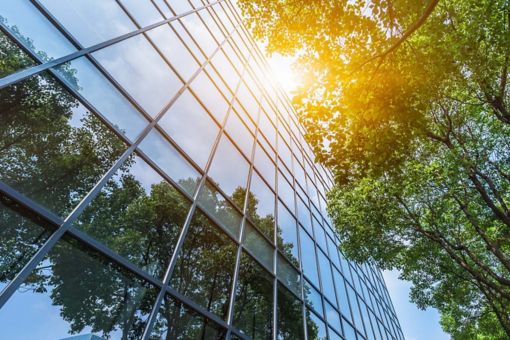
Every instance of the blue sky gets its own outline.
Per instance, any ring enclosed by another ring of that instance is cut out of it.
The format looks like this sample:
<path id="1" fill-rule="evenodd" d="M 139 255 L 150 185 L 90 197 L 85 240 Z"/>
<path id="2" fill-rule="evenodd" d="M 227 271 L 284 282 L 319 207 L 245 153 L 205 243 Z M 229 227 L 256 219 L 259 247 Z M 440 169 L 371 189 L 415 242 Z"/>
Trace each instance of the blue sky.
<path id="1" fill-rule="evenodd" d="M 405 337 L 408 340 L 444 340 L 449 339 L 449 336 L 443 332 L 439 323 L 439 315 L 437 310 L 430 308 L 424 311 L 417 308 L 413 303 L 409 302 L 409 294 L 411 283 L 398 279 L 398 271 L 384 271 L 383 275 L 385 279 L 387 287 L 391 297 Z"/>

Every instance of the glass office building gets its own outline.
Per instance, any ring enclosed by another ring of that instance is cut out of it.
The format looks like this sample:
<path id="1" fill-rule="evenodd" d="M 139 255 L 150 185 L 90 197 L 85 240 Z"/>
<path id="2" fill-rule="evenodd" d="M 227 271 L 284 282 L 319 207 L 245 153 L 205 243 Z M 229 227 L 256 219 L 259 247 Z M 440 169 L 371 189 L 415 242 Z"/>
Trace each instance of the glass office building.
<path id="1" fill-rule="evenodd" d="M 331 174 L 315 161 L 287 97 L 271 78 L 266 62 L 243 25 L 236 4 L 230 1 L 118 0 L 4 0 L 0 2 L 0 338 L 13 339 L 404 339 L 380 271 L 372 265 L 348 263 L 337 249 L 339 241 L 325 212 L 325 194 L 332 183 Z"/>

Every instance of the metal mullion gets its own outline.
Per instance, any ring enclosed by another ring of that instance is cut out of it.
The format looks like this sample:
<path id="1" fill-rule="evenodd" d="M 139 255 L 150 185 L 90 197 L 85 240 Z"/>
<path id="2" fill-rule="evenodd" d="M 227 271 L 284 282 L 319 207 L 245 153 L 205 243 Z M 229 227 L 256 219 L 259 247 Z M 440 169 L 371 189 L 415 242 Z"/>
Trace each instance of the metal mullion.
<path id="1" fill-rule="evenodd" d="M 283 253 L 277 246 L 277 254 L 278 254 L 284 258 L 292 267 L 295 270 L 299 273 L 300 273 L 300 268 L 293 263 L 292 262 L 285 253 Z"/>
<path id="2" fill-rule="evenodd" d="M 176 296 L 171 292 L 176 292 L 169 285 L 171 274 L 175 266 L 189 228 L 192 219 L 196 211 L 199 195 L 207 179 L 207 174 L 213 159 L 230 113 L 235 95 L 230 104 L 219 132 L 213 145 L 202 176 L 193 197 L 193 201 L 187 215 L 179 236 L 173 253 L 163 279 L 164 287 L 160 292 L 156 300 L 148 320 L 142 337 L 144 340 L 148 339 L 152 330 L 155 321 L 164 298 L 165 292 L 170 292 L 175 298 Z M 218 45 L 215 51 L 206 61 L 192 78 L 193 79 L 197 76 L 200 71 L 205 71 L 205 67 L 218 50 L 222 47 Z M 206 312 L 214 317 L 213 320 L 220 319 L 212 313 Z M 229 38 L 228 36 L 222 43 L 223 45 Z M 183 301 L 185 301 L 182 298 L 176 297 Z M 225 322 L 221 320 L 223 324 Z M 186 298 L 187 300 L 192 301 Z"/>
<path id="3" fill-rule="evenodd" d="M 74 39 L 69 31 L 62 25 L 59 22 L 40 2 L 39 0 L 29 0 L 45 18 L 61 33 L 62 33 L 65 38 L 78 50 L 83 49 L 83 46 Z"/>
<path id="4" fill-rule="evenodd" d="M 210 14 L 210 12 L 214 12 L 216 16 L 216 14 L 213 7 L 212 6 L 205 9 L 209 12 L 209 13 L 219 28 L 220 26 L 212 14 Z M 234 64 L 229 56 L 225 53 L 225 55 L 227 59 L 235 71 L 237 72 L 237 70 Z M 239 24 L 235 25 L 233 24 L 234 27 L 240 27 L 243 26 Z M 224 26 L 222 23 L 223 29 L 226 33 L 227 29 Z M 193 8 L 194 6 L 190 0 L 188 0 L 190 3 Z M 235 42 L 232 38 L 232 41 L 235 45 Z M 233 52 L 237 54 L 235 50 Z M 200 15 L 198 12 L 197 14 L 200 16 Z M 249 66 L 247 63 L 246 65 L 249 67 Z M 202 22 L 204 21 L 201 18 Z M 213 34 L 210 31 L 211 35 Z M 219 21 L 220 23 L 222 22 L 220 21 Z"/>
<path id="5" fill-rule="evenodd" d="M 240 20 L 236 11 L 229 7 L 233 7 L 233 5 L 229 2 L 231 1 L 226 1 L 226 6 L 230 8 L 228 9 L 232 12 L 234 20 L 239 24 L 242 26 L 244 26 L 242 22 L 242 20 Z M 243 39 L 242 35 L 240 35 L 241 39 L 248 48 L 249 46 L 244 40 L 246 39 Z M 229 17 L 230 17 L 228 14 L 226 15 Z M 248 50 L 249 52 L 249 47 Z"/>
<path id="6" fill-rule="evenodd" d="M 301 234 L 298 220 L 297 219 L 295 224 L 297 240 L 298 252 L 299 259 L 298 260 L 300 266 L 301 286 L 302 315 L 303 328 L 304 332 L 305 340 L 308 340 L 307 332 L 306 319 L 306 308 L 304 289 L 304 282 L 305 278 L 302 261 L 303 254 L 301 248 Z M 279 164 L 281 161 L 279 155 L 279 151 L 276 149 L 276 163 L 277 185 L 281 179 L 280 178 Z M 294 196 L 294 216 L 297 209 L 296 192 L 293 186 Z M 281 136 L 277 133 L 277 144 L 279 141 Z M 285 205 L 285 203 L 281 202 L 282 203 Z"/>
<path id="7" fill-rule="evenodd" d="M 220 80 L 224 83 L 225 87 L 233 93 L 235 92 L 230 88 L 230 86 L 226 81 L 222 75 L 218 70 L 214 64 L 215 63 L 211 63 L 211 66 L 216 74 L 217 74 Z M 242 75 L 238 73 L 238 72 L 233 63 L 231 62 L 226 53 L 225 54 L 222 48 L 222 51 L 226 57 L 228 61 L 232 67 L 234 71 L 239 77 L 239 79 L 242 79 Z M 236 26 L 237 29 L 240 26 Z M 217 85 L 216 87 L 219 89 Z M 212 81 L 212 76 L 211 79 Z"/>
<path id="8" fill-rule="evenodd" d="M 213 321 L 226 329 L 229 328 L 225 321 L 213 313 L 208 311 L 198 304 L 186 296 L 182 294 L 173 288 L 165 285 L 162 292 L 167 293 L 175 299 L 183 303 L 192 309 L 196 312 L 207 318 Z M 146 340 L 146 337 L 142 338 Z"/>
<path id="9" fill-rule="evenodd" d="M 147 32 L 142 32 L 143 36 L 147 39 L 149 43 L 160 56 L 182 83 L 186 83 L 186 79 L 183 78 L 167 57 L 160 49 L 157 45 L 147 33 Z M 135 18 L 124 5 L 120 0 L 115 0 L 121 8 L 135 25 L 139 29 L 143 27 L 139 24 Z M 158 6 L 154 6 L 163 18 L 165 18 L 164 14 L 160 12 Z M 222 45 L 218 41 L 216 46 Z M 196 10 L 198 11 L 203 9 L 201 8 Z M 215 54 L 217 52 L 212 52 Z M 200 62 L 197 63 L 200 65 Z"/>
<path id="10" fill-rule="evenodd" d="M 182 26 L 185 31 L 190 37 L 191 39 L 195 44 L 206 59 L 210 59 L 209 57 L 204 51 L 201 45 L 196 41 L 195 37 L 191 34 L 186 26 L 181 19 L 186 16 L 182 16 L 182 14 L 178 19 L 178 21 Z M 201 8 L 192 12 L 195 13 L 196 13 L 200 10 L 201 10 L 206 7 L 203 7 Z M 174 14 L 176 13 L 171 6 L 169 6 L 171 10 Z M 234 26 L 234 31 L 236 31 L 236 26 Z M 188 14 L 192 14 L 192 13 L 188 13 Z M 205 25 L 204 25 L 205 27 L 207 26 Z M 225 38 L 228 39 L 228 38 L 229 37 Z M 217 46 L 219 46 L 218 43 Z M 214 40 L 214 35 L 213 38 Z M 221 0 L 223 1 L 225 0 Z"/>
<path id="11" fill-rule="evenodd" d="M 279 188 L 278 163 L 278 146 L 279 140 L 278 133 L 276 133 L 275 146 L 275 152 L 274 173 L 275 181 L 274 185 L 275 195 L 274 209 L 275 213 L 274 239 L 275 249 L 274 253 L 275 273 L 275 278 L 273 294 L 273 321 L 274 325 L 273 332 L 273 340 L 276 340 L 278 335 L 278 310 L 277 306 L 278 302 L 278 256 L 279 252 L 277 239 L 278 231 L 278 222 L 279 218 L 278 211 L 279 197 L 278 192 Z M 302 290 L 302 275 L 299 269 L 297 271 L 300 277 L 300 285 Z M 261 100 L 260 106 L 262 111 L 264 111 Z M 261 96 L 265 96 L 264 90 L 263 88 Z M 278 125 L 275 126 L 276 131 L 278 131 Z M 264 149 L 261 151 L 266 152 Z M 296 235 L 298 234 L 296 231 Z M 298 252 L 299 255 L 299 249 Z"/>
<path id="12" fill-rule="evenodd" d="M 207 11 L 211 16 L 218 27 L 219 27 L 223 34 L 228 31 L 217 15 L 213 7 L 209 7 L 208 9 L 207 7 Z M 204 1 L 202 0 L 202 5 L 205 5 Z M 194 7 L 193 4 L 192 6 Z M 215 14 L 212 14 L 213 13 Z"/>
<path id="13" fill-rule="evenodd" d="M 174 141 L 174 140 L 162 127 L 157 124 L 156 124 L 154 128 L 154 130 L 161 134 L 166 141 L 176 150 L 177 150 L 181 157 L 185 159 L 194 169 L 202 175 L 203 171 L 199 165 L 186 153 L 178 143 Z M 144 153 L 146 157 L 150 159 L 151 158 Z M 140 148 L 136 149 L 142 152 L 143 152 Z"/>
<path id="14" fill-rule="evenodd" d="M 247 189 L 245 193 L 245 200 L 243 210 L 243 218 L 241 223 L 240 238 L 239 236 L 240 245 L 237 250 L 236 257 L 234 274 L 232 282 L 230 298 L 229 299 L 229 306 L 227 316 L 227 322 L 230 327 L 233 323 L 233 317 L 235 300 L 236 294 L 235 290 L 236 288 L 239 275 L 240 265 L 241 258 L 244 247 L 244 237 L 247 213 L 249 194 L 249 190 L 251 183 L 251 175 L 253 168 L 253 161 L 255 153 L 256 145 L 255 141 L 257 135 L 259 131 L 259 127 L 256 123 L 255 139 L 252 147 L 249 164 L 249 168 L 247 182 Z M 238 84 L 237 91 L 239 88 L 242 81 L 243 83 L 242 76 Z M 248 62 L 246 62 L 245 67 L 243 74 L 244 75 L 248 66 Z M 227 335 L 227 339 L 231 338 L 230 331 Z M 273 262 L 273 272 L 275 272 L 274 268 L 275 264 Z"/>
<path id="15" fill-rule="evenodd" d="M 233 42 L 232 46 L 234 51 L 241 61 L 247 64 L 248 60 L 249 58 L 250 60 L 251 55 L 250 54 L 248 58 L 243 55 L 245 54 L 242 53 L 241 47 L 238 46 L 237 42 L 233 39 L 232 40 Z M 227 13 L 224 9 L 221 3 L 220 2 L 220 7 L 222 7 L 226 17 L 230 20 L 231 24 L 235 27 L 236 26 L 242 26 L 241 24 L 237 22 L 235 24 L 234 22 Z M 238 51 L 235 50 L 237 49 Z"/>
<path id="16" fill-rule="evenodd" d="M 192 50 L 184 40 L 183 38 L 171 24 L 169 21 L 167 24 L 177 37 L 182 44 L 195 60 L 200 67 L 202 63 Z M 167 7 L 171 12 L 175 14 L 175 12 L 173 11 L 165 0 L 162 0 Z M 159 6 L 155 5 L 155 6 L 164 18 L 168 18 L 167 17 L 159 8 Z M 149 0 L 153 3 L 154 3 L 154 0 Z M 204 8 L 200 8 L 199 10 L 200 10 Z"/>
<path id="17" fill-rule="evenodd" d="M 87 194 L 79 204 L 75 207 L 71 213 L 49 238 L 44 243 L 25 265 L 21 271 L 17 273 L 13 280 L 8 284 L 0 294 L 0 309 L 15 291 L 25 280 L 28 276 L 49 252 L 61 238 L 84 208 L 99 192 L 108 179 L 113 175 L 123 162 L 127 159 L 134 148 L 130 146 L 122 155 L 110 169 L 102 177 Z"/>
<path id="18" fill-rule="evenodd" d="M 191 10 L 159 22 L 149 25 L 145 27 L 122 35 L 74 52 L 67 55 L 17 72 L 0 79 L 0 89 L 38 73 L 53 67 L 80 57 L 94 52 L 100 49 L 114 44 L 144 32 L 179 19 L 182 17 L 200 10 L 200 9 L 196 10 Z M 202 7 L 201 9 L 206 8 L 226 0 L 219 0 Z M 5 32 L 9 30 L 2 21 L 0 24 L 1 29 Z"/>
<path id="19" fill-rule="evenodd" d="M 105 245 L 86 233 L 75 227 L 70 227 L 66 232 L 66 234 L 71 236 L 91 248 L 100 253 L 111 261 L 136 275 L 142 279 L 147 281 L 151 284 L 160 288 L 163 286 L 162 281 L 147 272 L 114 251 Z"/>
<path id="20" fill-rule="evenodd" d="M 243 248 L 242 246 L 243 251 L 247 253 L 253 260 L 265 270 L 267 271 L 272 278 L 273 280 L 276 276 L 274 268 L 272 269 L 268 269 L 267 265 L 266 265 L 258 259 L 255 253 L 246 247 L 245 247 L 243 243 Z M 274 263 L 273 262 L 273 267 L 275 267 Z M 257 231 L 255 231 L 259 233 L 261 232 Z"/>
<path id="21" fill-rule="evenodd" d="M 82 243 L 100 253 L 104 256 L 122 267 L 154 285 L 160 287 L 162 286 L 162 282 L 156 278 L 141 269 L 113 251 L 87 234 L 74 227 L 70 227 L 66 233 L 77 239 Z M 41 217 L 54 226 L 57 227 L 65 221 L 57 216 L 52 216 L 53 214 L 43 208 L 39 207 L 37 203 L 33 202 L 1 182 L 0 183 L 0 189 L 3 194 L 21 204 L 25 210 L 26 209 L 40 217 Z"/>
<path id="22" fill-rule="evenodd" d="M 5 196 L 19 204 L 25 209 L 29 210 L 29 211 L 55 227 L 55 231 L 64 221 L 59 216 L 48 210 L 44 207 L 36 202 L 27 197 L 10 186 L 2 181 L 0 181 L 0 194 Z"/>
<path id="23" fill-rule="evenodd" d="M 303 302 L 300 296 L 291 290 L 285 283 L 285 282 L 276 276 L 275 278 L 276 278 L 277 283 L 282 285 L 287 290 L 297 299 L 301 302 Z"/>
<path id="24" fill-rule="evenodd" d="M 212 180 L 207 180 L 207 183 L 220 193 L 223 198 L 235 209 L 238 214 L 242 216 L 243 214 L 243 209 L 238 207 L 234 202 L 219 186 L 219 185 Z M 207 179 L 213 179 L 207 175 L 206 178 Z"/>
<path id="25" fill-rule="evenodd" d="M 173 179 L 164 171 L 147 155 L 139 148 L 137 148 L 134 153 L 150 166 L 150 167 L 176 190 L 187 199 L 191 202 L 194 198 L 186 191 Z M 199 173 L 201 174 L 201 170 Z"/>
<path id="26" fill-rule="evenodd" d="M 213 33 L 209 27 L 206 23 L 204 19 L 201 17 L 200 12 L 196 12 L 197 16 L 198 14 L 199 19 L 203 24 L 204 26 L 216 42 L 217 44 L 218 42 L 218 41 Z M 189 4 L 190 2 L 191 7 L 195 9 L 196 9 L 193 3 L 189 0 L 188 1 Z M 225 36 L 224 32 L 220 30 L 221 34 L 225 37 Z M 218 28 L 220 27 L 217 24 Z M 203 8 L 203 7 L 204 6 L 200 7 Z M 215 23 L 216 25 L 216 22 Z"/>
<path id="27" fill-rule="evenodd" d="M 232 25 L 234 25 L 234 22 L 233 21 L 225 10 L 224 10 L 222 5 L 219 6 L 222 7 L 224 13 L 226 18 L 229 20 Z M 221 21 L 220 17 L 218 16 L 220 15 L 217 15 L 219 20 Z M 203 5 L 204 4 L 204 0 L 202 0 Z"/>

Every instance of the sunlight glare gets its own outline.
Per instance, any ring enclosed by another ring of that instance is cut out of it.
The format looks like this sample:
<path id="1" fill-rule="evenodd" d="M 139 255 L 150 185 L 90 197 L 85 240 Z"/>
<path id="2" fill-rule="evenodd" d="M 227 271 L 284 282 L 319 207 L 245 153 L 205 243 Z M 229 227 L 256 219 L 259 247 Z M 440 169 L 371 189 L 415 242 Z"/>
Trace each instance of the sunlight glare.
<path id="1" fill-rule="evenodd" d="M 273 72 L 273 75 L 290 97 L 294 91 L 297 87 L 298 83 L 298 78 L 291 66 L 294 62 L 294 58 L 290 57 L 283 56 L 279 54 L 274 54 L 268 58 L 268 62 Z"/>

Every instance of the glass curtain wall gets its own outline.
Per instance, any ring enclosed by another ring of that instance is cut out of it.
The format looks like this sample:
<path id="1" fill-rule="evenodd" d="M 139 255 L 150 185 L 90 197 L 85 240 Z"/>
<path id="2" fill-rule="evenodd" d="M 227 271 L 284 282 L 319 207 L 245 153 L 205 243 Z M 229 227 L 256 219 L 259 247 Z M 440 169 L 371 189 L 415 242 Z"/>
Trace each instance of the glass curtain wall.
<path id="1" fill-rule="evenodd" d="M 348 263 L 338 250 L 339 241 L 326 214 L 326 193 L 333 183 L 330 172 L 315 161 L 288 98 L 272 78 L 265 59 L 243 25 L 234 1 L 104 0 L 6 0 L 0 2 L 0 328 L 7 339 L 404 339 L 380 271 L 370 264 Z"/>

